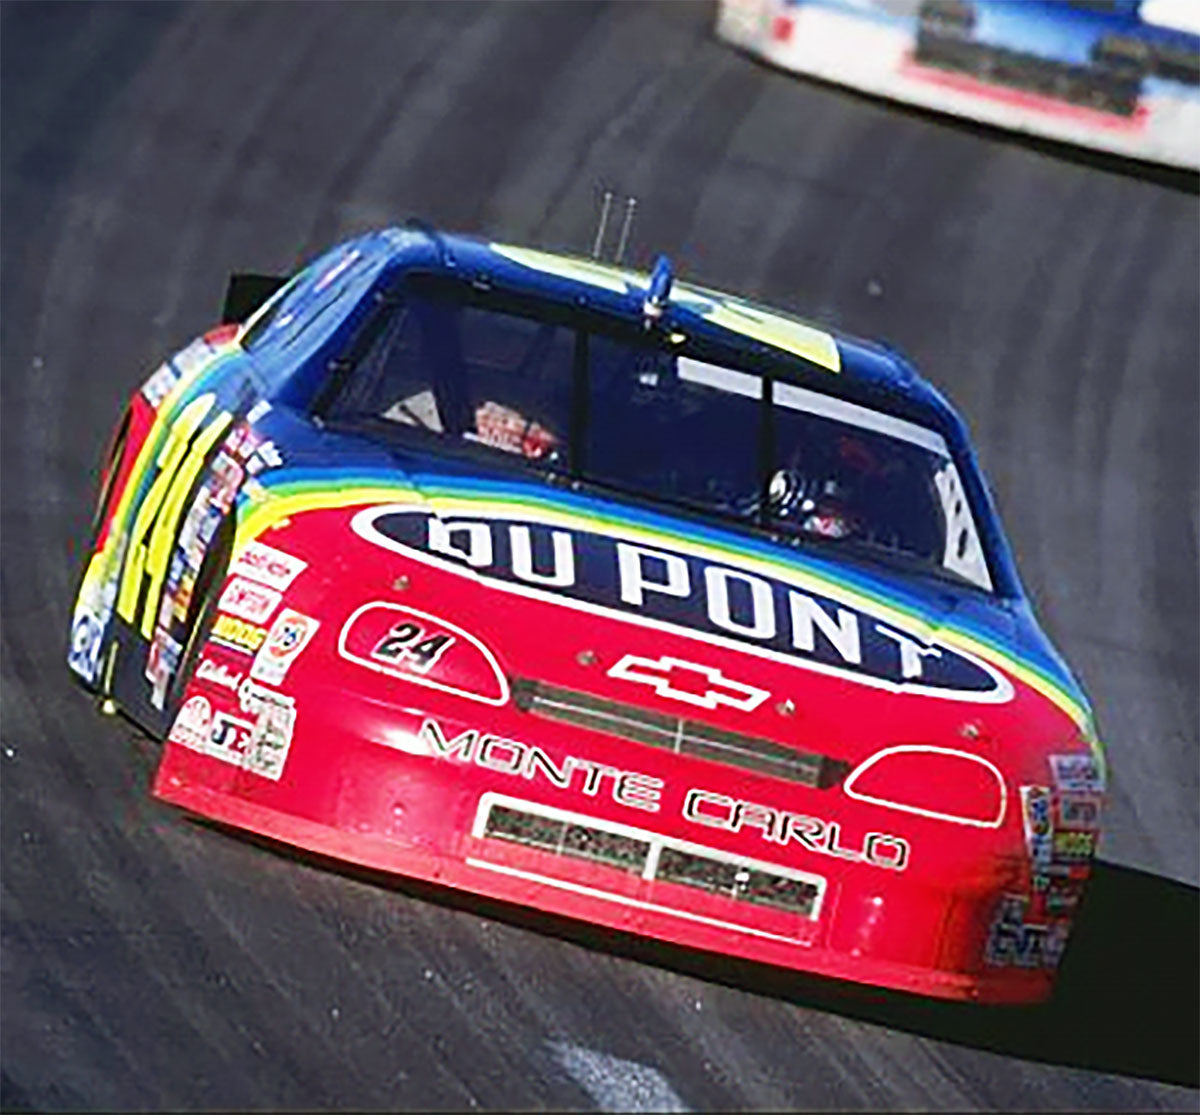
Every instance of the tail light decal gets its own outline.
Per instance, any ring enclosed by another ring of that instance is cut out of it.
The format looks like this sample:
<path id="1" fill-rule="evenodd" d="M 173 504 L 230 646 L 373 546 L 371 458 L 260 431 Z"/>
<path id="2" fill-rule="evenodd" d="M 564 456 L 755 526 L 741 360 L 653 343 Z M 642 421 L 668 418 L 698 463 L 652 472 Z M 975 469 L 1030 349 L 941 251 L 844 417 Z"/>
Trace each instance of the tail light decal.
<path id="1" fill-rule="evenodd" d="M 851 798 L 937 820 L 983 828 L 997 828 L 1003 823 L 1007 806 L 1007 790 L 1002 774 L 994 764 L 979 756 L 956 749 L 917 744 L 892 746 L 875 753 L 857 767 L 845 780 L 843 791 Z M 917 756 L 927 756 L 920 768 L 912 760 Z M 974 788 L 975 799 L 968 803 L 967 798 Z M 972 770 L 961 766 L 964 762 L 977 768 Z M 969 778 L 975 778 L 975 787 L 969 785 Z"/>

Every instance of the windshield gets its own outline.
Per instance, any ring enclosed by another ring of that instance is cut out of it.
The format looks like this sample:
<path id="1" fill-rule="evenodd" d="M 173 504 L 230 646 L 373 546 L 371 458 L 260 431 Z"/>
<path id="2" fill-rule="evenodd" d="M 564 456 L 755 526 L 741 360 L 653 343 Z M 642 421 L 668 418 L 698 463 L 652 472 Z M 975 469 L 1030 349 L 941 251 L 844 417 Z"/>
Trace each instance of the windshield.
<path id="1" fill-rule="evenodd" d="M 608 335 L 501 306 L 466 301 L 442 284 L 410 281 L 404 303 L 385 312 L 351 356 L 344 383 L 327 411 L 328 420 L 411 434 L 466 452 L 519 460 L 527 466 L 567 474 L 606 487 L 742 522 L 787 540 L 835 547 L 905 568 L 947 575 L 989 590 L 993 586 L 969 503 L 942 435 L 923 426 L 826 394 L 666 349 L 652 337 Z"/>

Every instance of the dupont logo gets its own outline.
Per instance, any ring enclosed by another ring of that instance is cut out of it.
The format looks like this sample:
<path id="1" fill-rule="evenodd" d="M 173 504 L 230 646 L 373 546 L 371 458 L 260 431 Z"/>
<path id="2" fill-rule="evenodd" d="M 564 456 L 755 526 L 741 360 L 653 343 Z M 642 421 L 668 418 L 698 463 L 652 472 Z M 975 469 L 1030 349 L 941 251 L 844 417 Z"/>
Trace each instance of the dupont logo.
<path id="1" fill-rule="evenodd" d="M 721 707 L 728 707 L 751 712 L 770 696 L 770 692 L 726 678 L 718 668 L 689 662 L 668 655 L 655 659 L 627 654 L 607 672 L 610 677 L 652 687 L 659 696 L 711 710 Z"/>
<path id="2" fill-rule="evenodd" d="M 370 543 L 508 592 L 659 629 L 698 634 L 712 642 L 887 689 L 946 699 L 1001 703 L 1013 700 L 1012 682 L 985 660 L 937 640 L 937 630 L 916 631 L 858 605 L 786 580 L 759 566 L 755 571 L 708 559 L 697 552 L 653 547 L 597 531 L 507 518 L 508 509 L 496 508 L 496 517 L 456 518 L 439 518 L 422 506 L 384 505 L 356 513 L 351 528 Z M 685 679 L 684 670 L 693 664 L 646 660 L 625 663 L 625 680 L 661 686 L 665 696 L 695 695 L 701 707 L 754 707 L 760 691 L 719 674 Z"/>

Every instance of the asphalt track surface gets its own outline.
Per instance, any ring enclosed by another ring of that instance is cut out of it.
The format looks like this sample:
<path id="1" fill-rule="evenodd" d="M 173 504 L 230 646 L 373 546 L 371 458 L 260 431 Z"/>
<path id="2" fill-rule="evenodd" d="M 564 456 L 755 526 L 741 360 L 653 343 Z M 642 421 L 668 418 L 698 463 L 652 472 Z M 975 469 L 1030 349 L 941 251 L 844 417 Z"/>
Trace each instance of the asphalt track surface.
<path id="1" fill-rule="evenodd" d="M 1196 1109 L 1198 804 L 1197 493 L 1200 243 L 1195 181 L 1071 156 L 775 73 L 715 43 L 706 5 L 2 5 L 2 678 L 2 1105 L 8 1108 L 570 1108 Z M 758 296 L 903 348 L 966 411 L 1041 618 L 1091 691 L 1110 750 L 1113 792 L 1100 864 L 1052 1007 L 1033 1011 L 967 1011 L 734 965 L 288 855 L 191 822 L 147 797 L 156 750 L 122 721 L 101 719 L 64 668 L 69 608 L 94 495 L 94 466 L 124 397 L 162 356 L 214 322 L 229 269 L 287 270 L 336 239 L 416 213 L 449 228 L 577 251 L 589 246 L 602 184 L 637 195 L 632 260 L 668 250 L 685 276 Z"/>

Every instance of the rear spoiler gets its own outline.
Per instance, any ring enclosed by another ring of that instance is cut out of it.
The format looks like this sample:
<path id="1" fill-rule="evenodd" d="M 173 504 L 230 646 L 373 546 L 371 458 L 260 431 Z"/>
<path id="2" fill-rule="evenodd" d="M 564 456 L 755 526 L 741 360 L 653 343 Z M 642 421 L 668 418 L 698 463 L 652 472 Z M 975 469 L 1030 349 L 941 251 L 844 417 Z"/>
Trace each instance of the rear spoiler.
<path id="1" fill-rule="evenodd" d="M 287 277 L 250 273 L 236 273 L 231 275 L 228 282 L 221 314 L 221 324 L 233 324 L 243 322 L 281 287 L 287 282 Z"/>

